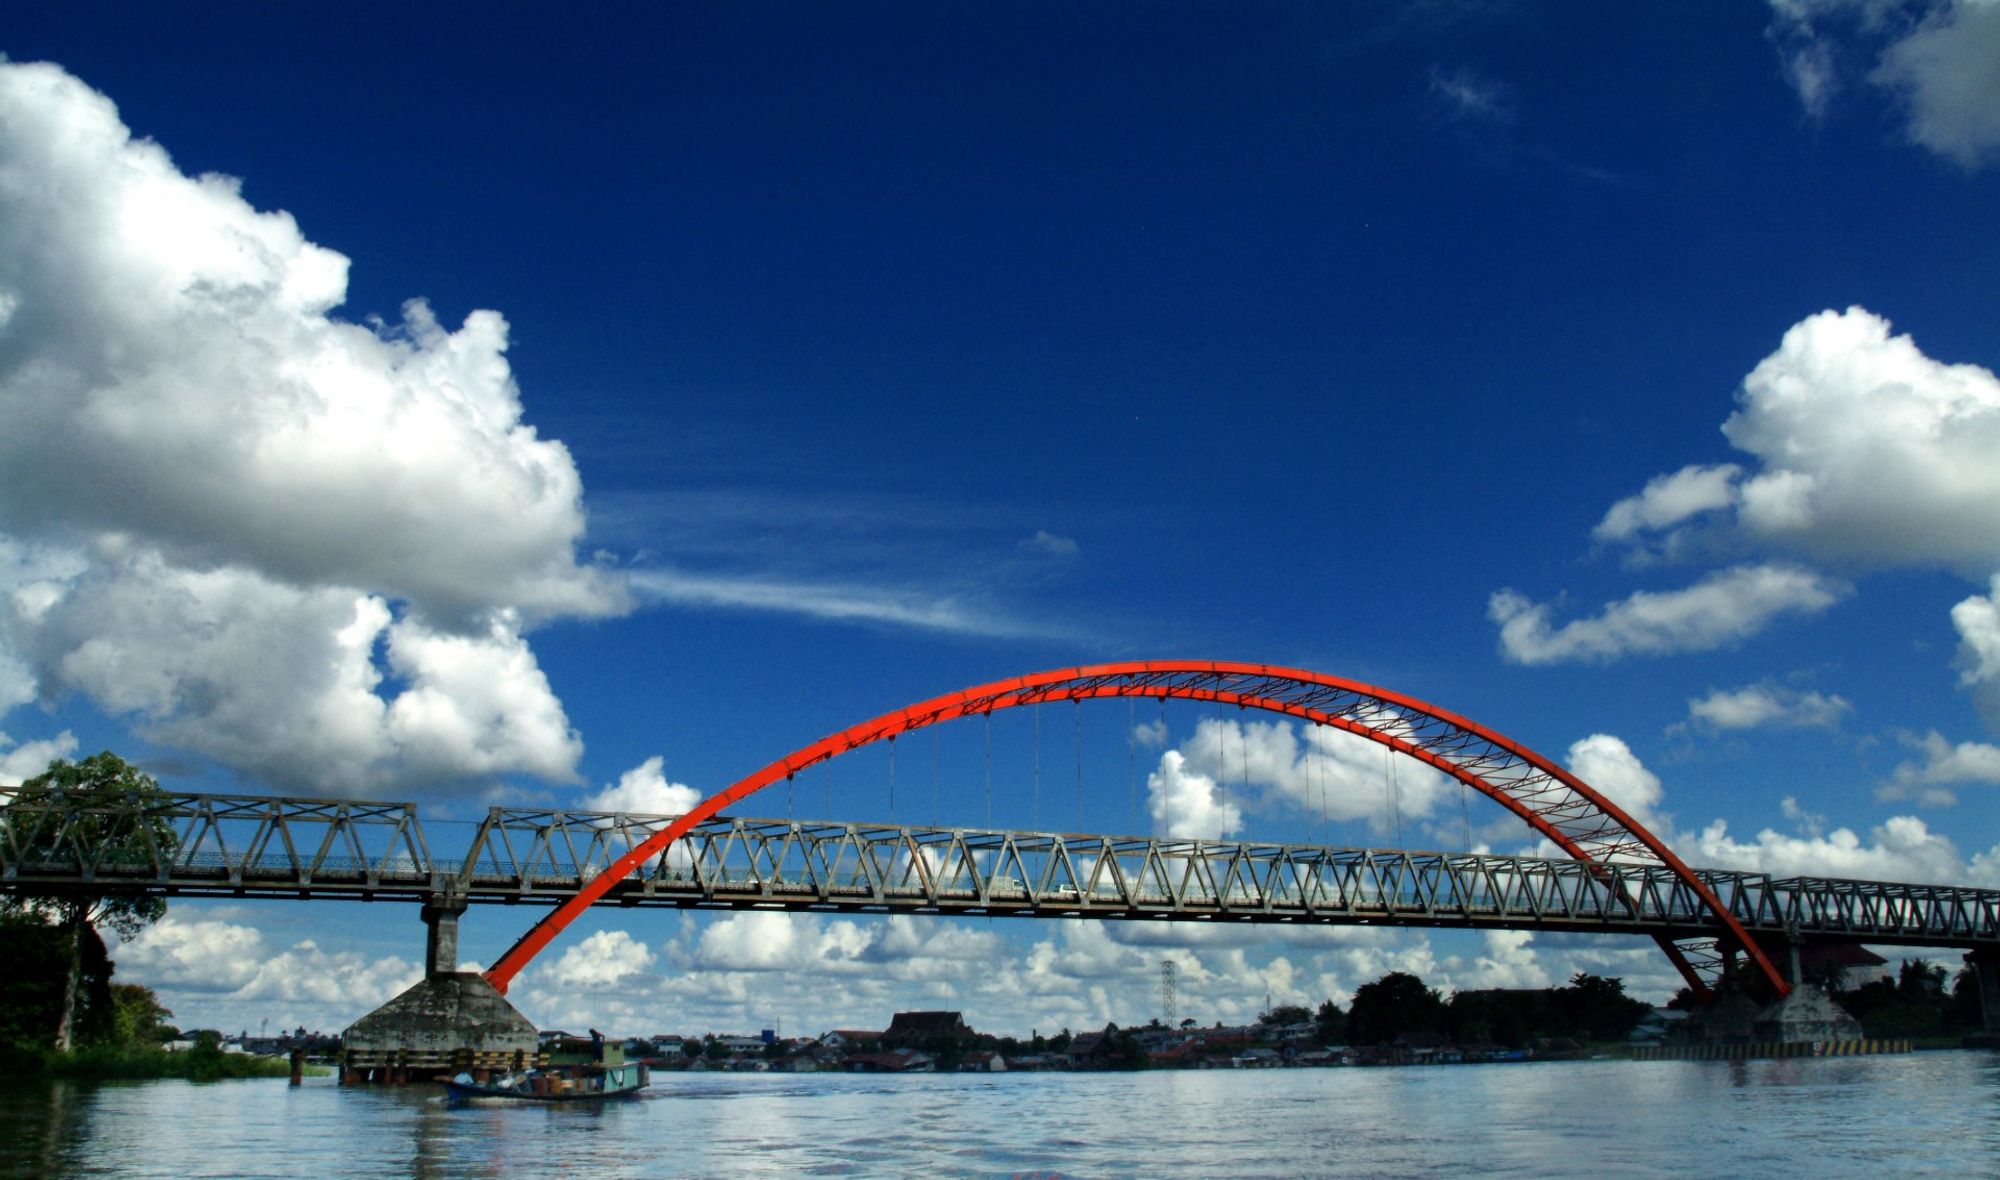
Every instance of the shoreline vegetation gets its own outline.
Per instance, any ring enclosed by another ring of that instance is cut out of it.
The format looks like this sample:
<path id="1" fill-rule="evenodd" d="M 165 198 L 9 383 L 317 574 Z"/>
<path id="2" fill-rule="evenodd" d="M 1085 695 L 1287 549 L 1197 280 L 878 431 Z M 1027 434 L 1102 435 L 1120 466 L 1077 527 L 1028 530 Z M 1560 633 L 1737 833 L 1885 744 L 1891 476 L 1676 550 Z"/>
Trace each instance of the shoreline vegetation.
<path id="1" fill-rule="evenodd" d="M 291 1071 L 288 1059 L 243 1053 L 226 1053 L 205 1044 L 183 1052 L 154 1047 L 122 1045 L 91 1045 L 65 1053 L 52 1050 L 37 1051 L 15 1047 L 0 1054 L 0 1073 L 13 1081 L 60 1080 L 97 1082 L 172 1079 L 202 1082 L 251 1078 L 288 1078 Z M 306 1064 L 304 1076 L 328 1076 L 333 1072 L 326 1066 Z"/>

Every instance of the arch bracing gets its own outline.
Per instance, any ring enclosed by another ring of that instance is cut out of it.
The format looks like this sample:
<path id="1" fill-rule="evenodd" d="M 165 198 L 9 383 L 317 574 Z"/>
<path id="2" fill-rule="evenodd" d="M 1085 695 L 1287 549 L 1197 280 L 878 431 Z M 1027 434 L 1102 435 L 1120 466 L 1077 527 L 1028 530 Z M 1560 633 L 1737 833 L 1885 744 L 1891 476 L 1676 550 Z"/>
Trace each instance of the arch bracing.
<path id="1" fill-rule="evenodd" d="M 1123 697 L 1202 701 L 1272 712 L 1351 733 L 1426 764 L 1493 799 L 1571 858 L 1588 863 L 1627 862 L 1663 866 L 1691 890 L 1726 932 L 1719 955 L 1663 935 L 1657 940 L 1696 992 L 1705 994 L 1716 970 L 1737 952 L 1746 956 L 1752 972 L 1782 996 L 1789 988 L 1773 964 L 1709 887 L 1658 839 L 1608 798 L 1547 758 L 1467 718 L 1393 691 L 1315 672 L 1250 663 L 1145 660 L 1061 669 L 1000 681 L 939 696 L 839 731 L 787 755 L 716 793 L 626 853 L 523 935 L 485 974 L 499 991 L 578 914 L 693 828 L 751 794 L 843 753 L 934 724 L 1026 705 Z"/>

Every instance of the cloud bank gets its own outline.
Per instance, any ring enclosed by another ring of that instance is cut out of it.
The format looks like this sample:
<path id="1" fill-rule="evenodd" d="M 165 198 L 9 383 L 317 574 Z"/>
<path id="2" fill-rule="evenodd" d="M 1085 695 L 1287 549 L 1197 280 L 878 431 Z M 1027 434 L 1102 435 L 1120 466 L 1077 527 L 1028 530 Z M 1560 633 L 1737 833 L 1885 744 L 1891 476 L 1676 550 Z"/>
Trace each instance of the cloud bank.
<path id="1" fill-rule="evenodd" d="M 574 558 L 585 529 L 580 477 L 566 449 L 529 426 L 506 357 L 508 327 L 496 312 L 474 311 L 452 330 L 418 299 L 394 323 L 341 321 L 349 260 L 307 240 L 289 214 L 253 209 L 232 177 L 183 175 L 160 145 L 132 137 L 109 100 L 54 65 L 0 63 L 0 419 L 0 709 L 77 694 L 157 740 L 201 753 L 277 787 L 352 794 L 517 773 L 570 780 L 582 747 L 523 636 L 541 621 L 625 610 L 623 584 Z"/>

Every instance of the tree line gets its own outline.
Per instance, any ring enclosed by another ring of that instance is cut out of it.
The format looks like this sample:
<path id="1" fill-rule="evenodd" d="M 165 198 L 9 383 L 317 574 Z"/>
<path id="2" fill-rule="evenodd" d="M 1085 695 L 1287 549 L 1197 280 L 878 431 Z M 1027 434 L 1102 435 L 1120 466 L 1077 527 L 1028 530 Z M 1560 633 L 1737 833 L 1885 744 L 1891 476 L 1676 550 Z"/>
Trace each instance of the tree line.
<path id="1" fill-rule="evenodd" d="M 1328 998 L 1313 1013 L 1301 1006 L 1279 1007 L 1264 1015 L 1263 1021 L 1280 1025 L 1315 1024 L 1315 1040 L 1322 1045 L 1376 1046 L 1389 1044 L 1409 1035 L 1431 1035 L 1445 1043 L 1523 1048 L 1555 1040 L 1598 1042 L 1623 1040 L 1651 1007 L 1626 995 L 1622 980 L 1578 972 L 1564 988 L 1461 991 L 1447 998 L 1411 972 L 1392 972 L 1359 987 L 1345 1010 Z"/>

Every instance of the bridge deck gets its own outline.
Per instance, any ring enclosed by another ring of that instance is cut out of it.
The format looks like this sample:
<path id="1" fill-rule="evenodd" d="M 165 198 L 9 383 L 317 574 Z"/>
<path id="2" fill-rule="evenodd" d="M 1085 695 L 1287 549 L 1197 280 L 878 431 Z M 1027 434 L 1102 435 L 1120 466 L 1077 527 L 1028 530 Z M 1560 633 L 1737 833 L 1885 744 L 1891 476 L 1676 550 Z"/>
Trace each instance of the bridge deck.
<path id="1" fill-rule="evenodd" d="M 603 905 L 1116 919 L 1510 928 L 1699 937 L 1722 930 L 1685 883 L 1659 865 L 1320 846 L 726 817 L 715 817 L 602 898 Z M 667 817 L 571 811 L 492 808 L 457 857 L 432 854 L 413 805 L 235 795 L 179 795 L 115 802 L 28 797 L 0 789 L 0 891 L 124 885 L 164 894 L 557 904 L 669 821 Z M 1967 947 L 2000 944 L 2000 890 L 1697 870 L 1697 874 L 1748 929 L 1801 939 Z"/>

